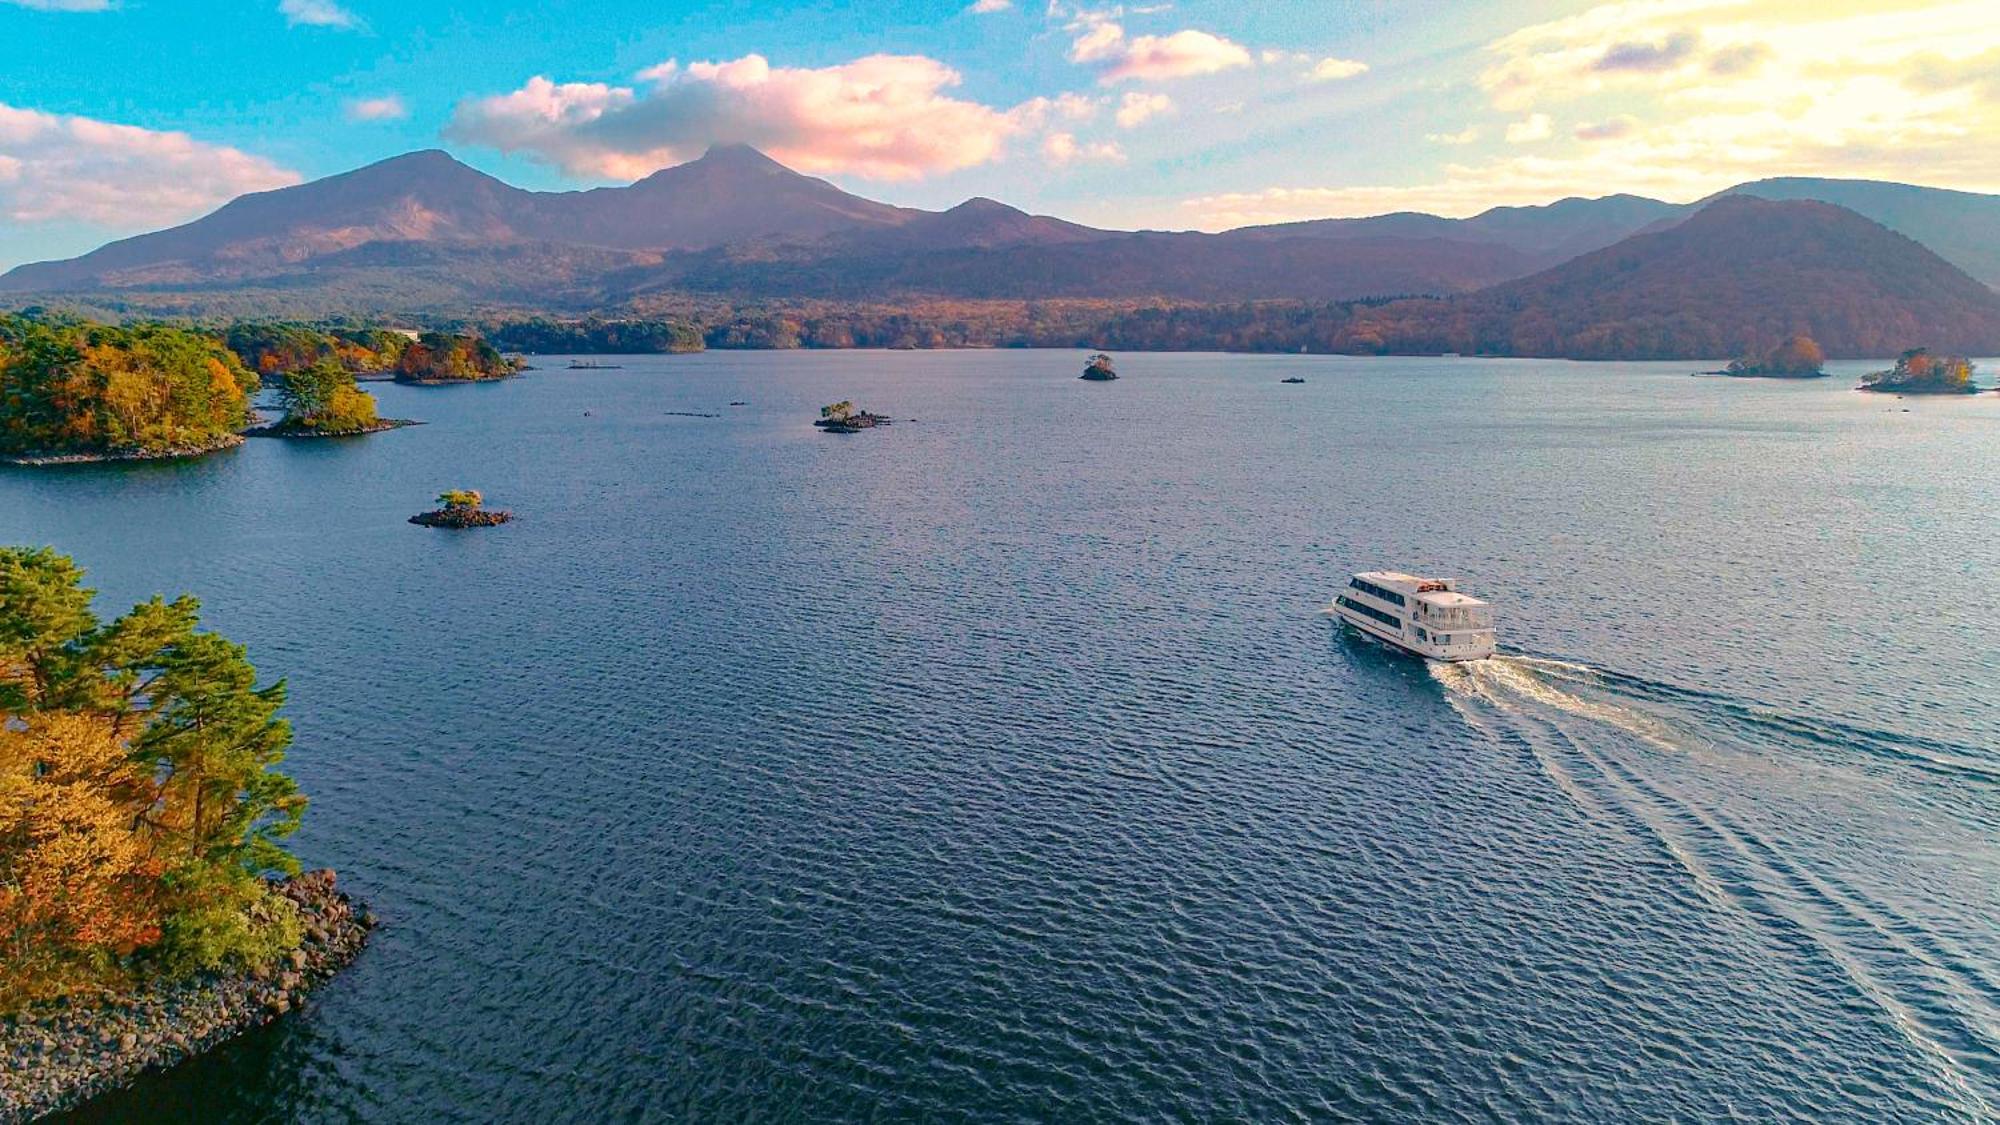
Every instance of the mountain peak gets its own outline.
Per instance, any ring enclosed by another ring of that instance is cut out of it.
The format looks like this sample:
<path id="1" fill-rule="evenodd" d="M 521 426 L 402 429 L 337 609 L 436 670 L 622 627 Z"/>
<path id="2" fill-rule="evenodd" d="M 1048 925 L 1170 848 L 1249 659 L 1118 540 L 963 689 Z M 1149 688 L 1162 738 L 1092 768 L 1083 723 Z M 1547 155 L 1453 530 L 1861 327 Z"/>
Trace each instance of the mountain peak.
<path id="1" fill-rule="evenodd" d="M 943 213 L 949 215 L 970 216 L 1001 216 L 1026 215 L 1019 209 L 988 197 L 976 196 L 967 199 Z"/>
<path id="2" fill-rule="evenodd" d="M 788 172 L 792 170 L 751 145 L 738 142 L 712 144 L 695 163 L 699 165 L 717 165 L 740 168 L 773 169 Z"/>

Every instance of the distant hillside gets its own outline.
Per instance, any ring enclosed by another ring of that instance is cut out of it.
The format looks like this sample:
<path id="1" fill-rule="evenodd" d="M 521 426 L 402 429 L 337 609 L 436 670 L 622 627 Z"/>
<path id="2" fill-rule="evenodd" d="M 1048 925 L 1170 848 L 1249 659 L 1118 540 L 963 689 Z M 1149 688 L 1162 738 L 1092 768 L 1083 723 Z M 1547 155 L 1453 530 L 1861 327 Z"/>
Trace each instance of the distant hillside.
<path id="1" fill-rule="evenodd" d="M 1510 249 L 1435 239 L 1270 239 L 1253 241 L 1193 233 L 1095 234 L 993 245 L 977 241 L 955 246 L 904 242 L 897 233 L 825 246 L 731 248 L 665 258 L 659 266 L 632 269 L 611 279 L 613 296 L 622 301 L 656 292 L 720 293 L 742 299 L 795 298 L 874 300 L 902 297 L 952 297 L 978 299 L 1089 297 L 1160 298 L 1205 301 L 1256 299 L 1340 300 L 1387 294 L 1438 294 L 1460 292 L 1521 275 L 1528 267 L 1522 256 Z"/>
<path id="2" fill-rule="evenodd" d="M 1918 241 L 1986 285 L 2000 289 L 2000 196 L 1874 181 L 1806 178 L 1776 178 L 1745 183 L 1722 194 L 1748 195 L 1771 200 L 1808 199 L 1837 204 Z"/>
<path id="3" fill-rule="evenodd" d="M 1913 240 L 1836 205 L 1809 201 L 1774 202 L 1744 196 L 1719 199 L 1671 229 L 1635 237 L 1529 277 L 1447 300 L 1405 301 L 1357 310 L 1332 341 L 1337 350 L 1482 353 L 1595 359 L 1714 358 L 1760 351 L 1793 334 L 1810 335 L 1832 356 L 1884 356 L 1918 345 L 1982 355 L 2000 351 L 2000 296 Z"/>
<path id="4" fill-rule="evenodd" d="M 1433 238 L 1505 246 L 1539 269 L 1612 244 L 1655 223 L 1685 215 L 1684 207 L 1634 195 L 1614 195 L 1591 199 L 1571 197 L 1547 205 L 1496 207 L 1466 219 L 1449 219 L 1410 211 L 1362 218 L 1325 219 L 1243 228 L 1230 232 L 1233 236 L 1251 238 L 1306 237 L 1347 239 L 1393 237 Z"/>

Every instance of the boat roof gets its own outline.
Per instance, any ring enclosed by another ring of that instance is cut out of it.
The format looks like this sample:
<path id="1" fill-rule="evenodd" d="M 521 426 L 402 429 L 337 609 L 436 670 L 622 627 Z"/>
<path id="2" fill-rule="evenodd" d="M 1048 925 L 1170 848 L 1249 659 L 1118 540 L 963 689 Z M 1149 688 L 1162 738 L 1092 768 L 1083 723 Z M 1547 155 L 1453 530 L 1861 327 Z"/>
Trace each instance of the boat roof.
<path id="1" fill-rule="evenodd" d="M 1447 607 L 1486 606 L 1486 601 L 1452 590 L 1455 580 L 1426 577 L 1391 571 L 1358 572 L 1355 577 L 1403 593 L 1432 606 Z"/>

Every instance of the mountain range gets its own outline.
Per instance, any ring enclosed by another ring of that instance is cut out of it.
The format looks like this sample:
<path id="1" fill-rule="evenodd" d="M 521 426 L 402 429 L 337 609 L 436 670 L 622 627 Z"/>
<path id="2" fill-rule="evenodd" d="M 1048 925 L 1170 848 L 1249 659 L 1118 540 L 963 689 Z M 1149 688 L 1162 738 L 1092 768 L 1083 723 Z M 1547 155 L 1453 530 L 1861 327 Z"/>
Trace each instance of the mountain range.
<path id="1" fill-rule="evenodd" d="M 1762 343 L 1806 334 L 1835 356 L 1888 356 L 1917 343 L 1943 350 L 1984 355 L 2000 349 L 2000 296 L 1918 242 L 1838 205 L 1810 200 L 1769 200 L 1746 194 L 1715 199 L 1678 223 L 1628 238 L 1525 278 L 1450 298 L 1393 302 L 1357 310 L 1336 344 L 1339 350 L 1557 356 L 1584 359 L 1638 359 L 1741 355 Z"/>
<path id="2" fill-rule="evenodd" d="M 298 186 L 244 196 L 189 224 L 114 242 L 74 259 L 23 265 L 0 277 L 10 303 L 84 294 L 138 312 L 222 295 L 257 308 L 419 314 L 508 307 L 562 313 L 617 309 L 673 293 L 740 302 L 798 299 L 889 302 L 921 298 L 1015 300 L 1078 298 L 1204 302 L 1275 300 L 1322 302 L 1478 293 L 1490 301 L 1552 300 L 1569 289 L 1557 271 L 1618 247 L 1643 256 L 1681 245 L 1656 239 L 1737 196 L 1777 202 L 1818 201 L 1816 208 L 1735 208 L 1739 247 L 1705 243 L 1721 257 L 1680 254 L 1641 291 L 1625 273 L 1593 277 L 1649 301 L 1679 301 L 1661 314 L 1709 304 L 1677 293 L 1751 257 L 1767 282 L 1744 293 L 1819 292 L 1835 276 L 1860 286 L 1882 323 L 1943 318 L 1978 338 L 1979 297 L 2000 282 L 2000 197 L 1872 181 L 1777 179 L 1752 182 L 1688 205 L 1628 195 L 1566 199 L 1539 207 L 1498 207 L 1462 220 L 1412 212 L 1246 227 L 1221 233 L 1103 230 L 977 198 L 938 213 L 875 202 L 791 170 L 746 146 L 725 146 L 626 186 L 567 192 L 527 192 L 466 166 L 441 151 L 415 152 Z M 1947 262 L 1952 279 L 1935 292 L 1876 276 L 1894 260 L 1904 272 L 1932 276 L 1936 268 L 1863 232 L 1897 233 Z M 1841 265 L 1801 255 L 1801 229 L 1817 227 Z M 1785 230 L 1789 256 L 1760 229 Z M 1920 308 L 1950 290 L 1950 308 Z"/>

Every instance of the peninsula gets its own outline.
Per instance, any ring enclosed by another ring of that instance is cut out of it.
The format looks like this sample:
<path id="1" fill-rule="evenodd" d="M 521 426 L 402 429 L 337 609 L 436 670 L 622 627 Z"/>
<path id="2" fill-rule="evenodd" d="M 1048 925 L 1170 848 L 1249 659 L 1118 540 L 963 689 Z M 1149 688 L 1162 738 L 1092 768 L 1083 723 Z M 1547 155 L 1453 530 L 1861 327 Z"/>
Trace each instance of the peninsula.
<path id="1" fill-rule="evenodd" d="M 380 419 L 375 397 L 359 389 L 354 374 L 334 360 L 323 359 L 285 374 L 279 387 L 284 413 L 279 421 L 247 431 L 252 435 L 279 437 L 333 437 L 358 435 L 419 424 L 409 419 Z"/>
<path id="2" fill-rule="evenodd" d="M 372 919 L 335 890 L 331 871 L 305 876 L 282 843 L 300 824 L 307 800 L 277 767 L 291 741 L 282 682 L 260 688 L 242 647 L 201 628 L 195 599 L 155 597 L 109 623 L 97 619 L 79 567 L 50 548 L 0 548 L 0 952 L 0 1119 L 23 1119 L 64 1109 L 153 1067 L 172 1063 L 288 1011 L 359 952 Z"/>

